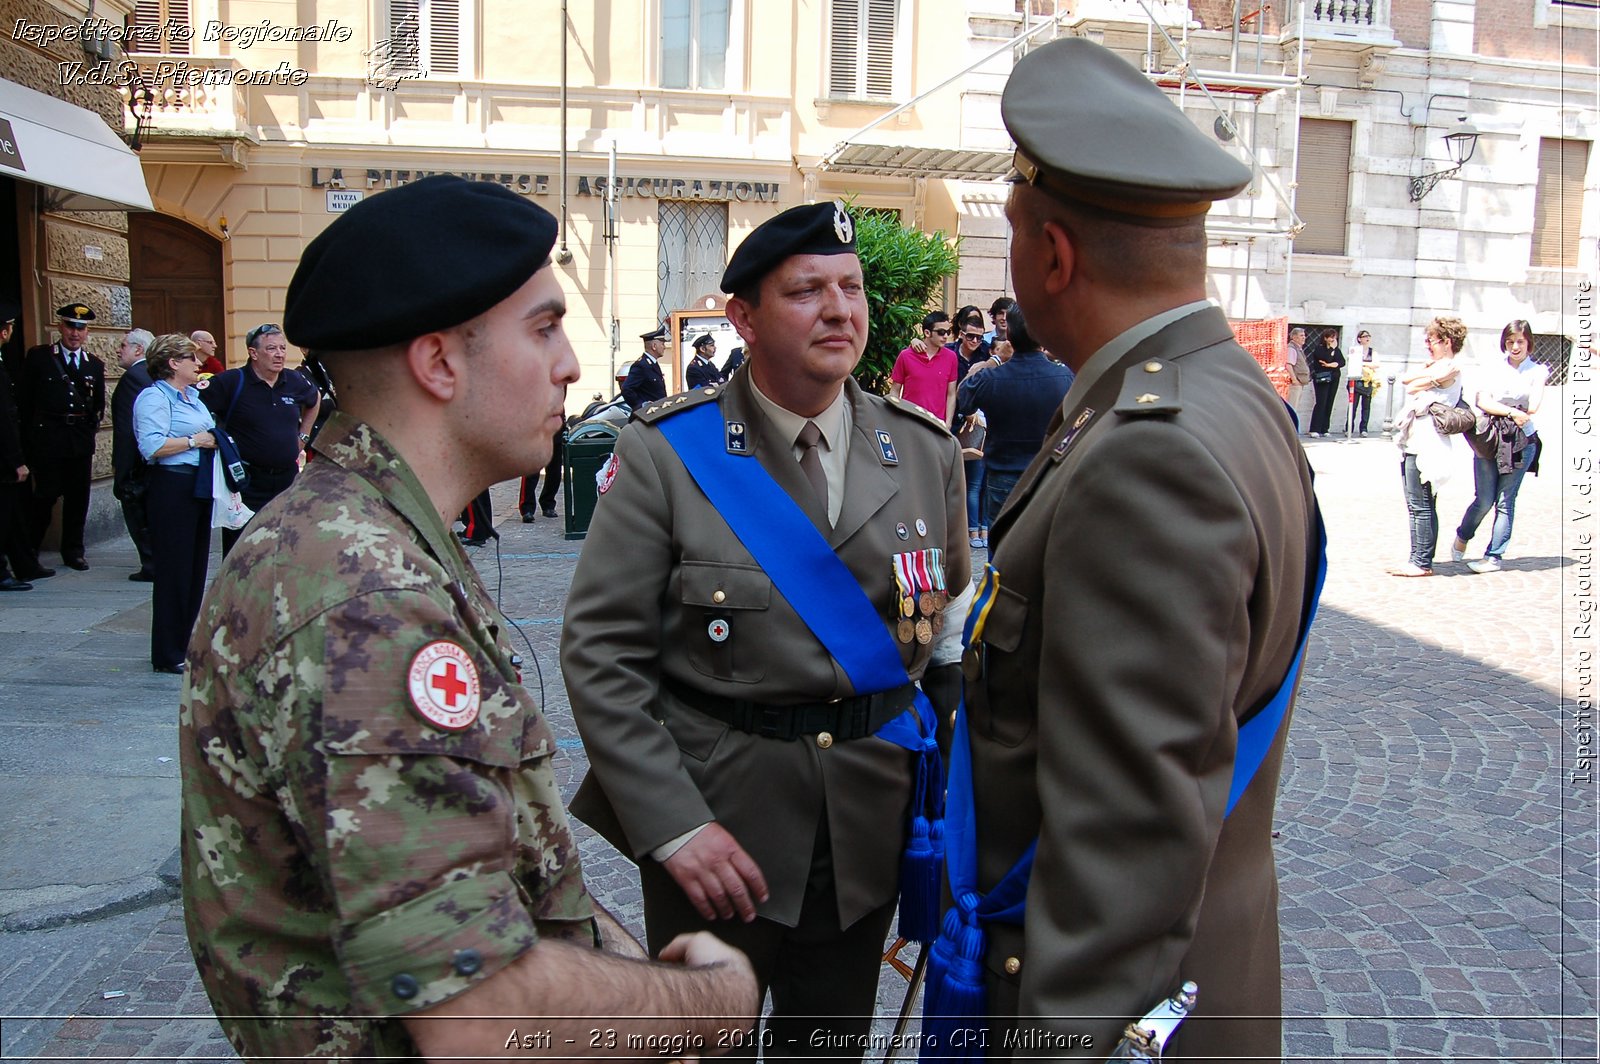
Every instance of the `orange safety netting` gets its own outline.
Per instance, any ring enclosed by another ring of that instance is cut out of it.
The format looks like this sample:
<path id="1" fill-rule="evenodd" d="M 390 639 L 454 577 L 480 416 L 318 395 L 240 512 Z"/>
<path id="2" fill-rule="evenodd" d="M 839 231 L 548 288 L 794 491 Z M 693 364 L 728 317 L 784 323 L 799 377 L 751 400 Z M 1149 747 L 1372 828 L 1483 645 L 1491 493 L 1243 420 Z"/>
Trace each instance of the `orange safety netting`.
<path id="1" fill-rule="evenodd" d="M 1287 400 L 1293 376 L 1285 361 L 1288 323 L 1287 316 L 1264 319 L 1236 320 L 1230 322 L 1237 340 L 1258 362 L 1281 397 Z"/>

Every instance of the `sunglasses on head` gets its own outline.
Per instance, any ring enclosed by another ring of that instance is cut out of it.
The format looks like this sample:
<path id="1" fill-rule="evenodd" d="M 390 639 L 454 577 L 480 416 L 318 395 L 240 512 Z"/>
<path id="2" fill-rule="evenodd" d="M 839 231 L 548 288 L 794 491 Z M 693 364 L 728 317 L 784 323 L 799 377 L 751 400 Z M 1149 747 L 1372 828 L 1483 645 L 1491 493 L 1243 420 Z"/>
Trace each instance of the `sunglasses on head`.
<path id="1" fill-rule="evenodd" d="M 262 335 L 281 334 L 282 330 L 280 326 L 276 324 L 263 324 L 252 329 L 246 334 L 247 346 L 253 346 Z"/>

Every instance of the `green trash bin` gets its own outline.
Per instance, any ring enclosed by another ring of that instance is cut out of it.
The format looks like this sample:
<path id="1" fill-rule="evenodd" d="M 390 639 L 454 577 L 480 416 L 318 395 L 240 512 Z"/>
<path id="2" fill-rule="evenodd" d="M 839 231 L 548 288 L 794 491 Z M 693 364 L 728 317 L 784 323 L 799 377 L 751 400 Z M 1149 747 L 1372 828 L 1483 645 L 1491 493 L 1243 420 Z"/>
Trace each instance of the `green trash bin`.
<path id="1" fill-rule="evenodd" d="M 619 426 L 612 421 L 592 419 L 575 426 L 568 432 L 564 463 L 565 539 L 584 539 L 598 500 L 596 476 L 615 448 Z"/>

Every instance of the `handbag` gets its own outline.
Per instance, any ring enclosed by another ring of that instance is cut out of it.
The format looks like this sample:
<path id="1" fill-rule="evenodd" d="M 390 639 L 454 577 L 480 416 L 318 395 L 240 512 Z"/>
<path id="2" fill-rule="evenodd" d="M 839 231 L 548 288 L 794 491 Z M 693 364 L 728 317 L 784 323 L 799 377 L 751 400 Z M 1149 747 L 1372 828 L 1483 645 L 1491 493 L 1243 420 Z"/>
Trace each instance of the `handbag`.
<path id="1" fill-rule="evenodd" d="M 956 435 L 964 460 L 981 459 L 984 455 L 984 448 L 986 436 L 986 426 L 974 418 L 968 418 Z"/>
<path id="2" fill-rule="evenodd" d="M 230 488 L 224 462 L 215 460 L 211 463 L 212 471 L 212 527 L 239 530 L 247 524 L 254 514 L 243 502 L 239 492 Z"/>

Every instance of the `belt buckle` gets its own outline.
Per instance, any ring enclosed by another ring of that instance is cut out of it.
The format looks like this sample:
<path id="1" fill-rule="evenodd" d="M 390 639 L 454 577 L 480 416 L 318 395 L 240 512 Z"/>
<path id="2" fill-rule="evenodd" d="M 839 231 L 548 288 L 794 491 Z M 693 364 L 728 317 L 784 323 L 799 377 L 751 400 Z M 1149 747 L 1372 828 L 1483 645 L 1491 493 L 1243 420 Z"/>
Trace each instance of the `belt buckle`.
<path id="1" fill-rule="evenodd" d="M 847 733 L 849 738 L 853 740 L 866 737 L 869 733 L 871 712 L 873 703 L 879 699 L 881 695 L 874 695 L 864 699 L 858 699 L 851 708 L 848 717 L 848 728 L 841 730 Z"/>
<path id="2" fill-rule="evenodd" d="M 786 739 L 792 739 L 793 735 L 785 734 L 786 730 L 783 726 L 786 717 L 790 717 L 792 726 L 792 715 L 785 713 L 782 707 L 770 705 L 763 705 L 758 708 L 755 721 L 754 733 L 764 737 Z"/>

